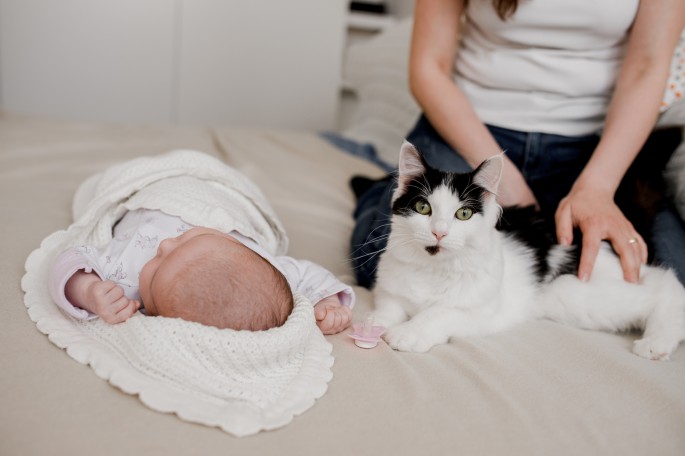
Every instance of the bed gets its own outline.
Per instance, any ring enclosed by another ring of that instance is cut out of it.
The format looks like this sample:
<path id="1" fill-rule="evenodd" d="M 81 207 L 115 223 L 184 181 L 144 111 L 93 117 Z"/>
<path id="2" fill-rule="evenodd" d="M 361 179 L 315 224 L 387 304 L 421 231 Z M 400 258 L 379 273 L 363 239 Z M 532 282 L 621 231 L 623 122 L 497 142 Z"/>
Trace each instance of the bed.
<path id="1" fill-rule="evenodd" d="M 681 346 L 667 362 L 653 362 L 635 356 L 629 351 L 636 334 L 611 334 L 580 330 L 545 321 L 531 322 L 492 336 L 455 340 L 423 354 L 395 352 L 383 343 L 368 351 L 357 347 L 345 332 L 327 338 L 335 361 L 327 390 L 310 408 L 282 427 L 240 438 L 218 428 L 185 421 L 173 413 L 159 413 L 95 375 L 91 368 L 78 363 L 50 341 L 28 316 L 21 285 L 26 259 L 47 235 L 71 223 L 71 201 L 78 185 L 90 175 L 122 160 L 181 148 L 207 152 L 245 173 L 261 187 L 283 222 L 290 238 L 290 255 L 318 262 L 347 283 L 355 284 L 347 253 L 354 199 L 347 180 L 354 174 L 381 177 L 385 171 L 368 160 L 353 156 L 311 132 L 265 128 L 129 126 L 53 121 L 5 113 L 0 115 L 0 197 L 3 216 L 1 279 L 0 382 L 3 410 L 0 414 L 0 455 L 162 454 L 245 455 L 411 455 L 476 454 L 499 455 L 680 455 L 685 454 L 685 347 Z M 356 286 L 357 303 L 352 316 L 358 322 L 373 305 L 370 291 Z M 360 116 L 347 137 L 371 142 L 371 129 Z M 391 129 L 375 130 L 390 144 Z M 392 152 L 386 152 L 378 138 L 382 158 L 392 161 Z"/>

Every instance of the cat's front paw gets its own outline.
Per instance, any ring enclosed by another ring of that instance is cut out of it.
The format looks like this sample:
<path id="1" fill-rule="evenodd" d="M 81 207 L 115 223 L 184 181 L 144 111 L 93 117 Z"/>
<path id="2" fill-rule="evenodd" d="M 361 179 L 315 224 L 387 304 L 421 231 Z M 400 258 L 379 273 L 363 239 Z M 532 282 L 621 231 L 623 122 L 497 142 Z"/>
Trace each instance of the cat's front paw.
<path id="1" fill-rule="evenodd" d="M 411 325 L 411 323 L 407 322 L 398 325 L 389 329 L 383 337 L 390 347 L 398 351 L 424 353 L 431 349 L 436 344 L 423 336 L 419 330 Z"/>
<path id="2" fill-rule="evenodd" d="M 654 336 L 650 336 L 634 341 L 633 352 L 639 356 L 652 360 L 659 360 L 664 361 L 669 359 L 670 355 L 677 346 L 679 340 L 674 340 L 673 338 Z"/>

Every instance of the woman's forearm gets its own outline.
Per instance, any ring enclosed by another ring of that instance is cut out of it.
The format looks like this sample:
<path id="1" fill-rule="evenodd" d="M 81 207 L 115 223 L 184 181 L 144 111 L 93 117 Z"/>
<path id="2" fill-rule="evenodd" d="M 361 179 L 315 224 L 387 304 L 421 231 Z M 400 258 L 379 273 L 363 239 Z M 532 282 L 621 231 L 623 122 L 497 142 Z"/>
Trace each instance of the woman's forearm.
<path id="1" fill-rule="evenodd" d="M 657 118 L 660 102 L 663 97 L 673 50 L 685 23 L 685 3 L 681 0 L 661 0 L 653 2 L 642 2 L 632 32 L 623 66 L 617 80 L 614 93 L 609 108 L 602 137 L 590 161 L 577 181 L 577 185 L 600 188 L 613 194 L 618 187 L 625 173 L 639 152 L 653 128 Z"/>
<path id="2" fill-rule="evenodd" d="M 431 123 L 440 134 L 473 168 L 484 160 L 500 152 L 499 147 L 488 130 L 478 117 L 463 92 L 457 87 L 452 78 L 452 70 L 457 49 L 461 23 L 461 17 L 466 3 L 460 0 L 417 0 L 414 12 L 414 29 L 412 33 L 411 50 L 409 62 L 409 82 L 412 93 Z"/>
<path id="3" fill-rule="evenodd" d="M 484 160 L 501 152 L 501 149 L 464 95 L 451 79 L 441 75 L 437 74 L 426 76 L 424 83 L 418 83 L 413 92 L 416 99 L 431 123 L 445 140 L 474 168 Z"/>
<path id="4" fill-rule="evenodd" d="M 409 78 L 412 93 L 431 123 L 446 141 L 465 158 L 468 163 L 474 167 L 487 158 L 500 152 L 498 145 L 485 126 L 480 120 L 464 94 L 454 83 L 452 76 L 453 61 L 457 48 L 461 17 L 465 2 L 458 0 L 417 0 L 414 14 L 414 26 L 411 45 Z"/>

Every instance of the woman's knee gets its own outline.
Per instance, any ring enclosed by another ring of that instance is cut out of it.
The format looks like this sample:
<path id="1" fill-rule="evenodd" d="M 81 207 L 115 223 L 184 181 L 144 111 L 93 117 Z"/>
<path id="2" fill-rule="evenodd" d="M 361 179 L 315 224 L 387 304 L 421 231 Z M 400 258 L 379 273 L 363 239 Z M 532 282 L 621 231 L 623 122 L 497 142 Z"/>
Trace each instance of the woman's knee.
<path id="1" fill-rule="evenodd" d="M 435 129 L 425 115 L 422 115 L 412 130 L 407 136 L 407 140 L 417 148 L 426 162 L 433 168 L 456 173 L 463 173 L 472 171 L 472 169 L 468 164 L 442 137 Z"/>

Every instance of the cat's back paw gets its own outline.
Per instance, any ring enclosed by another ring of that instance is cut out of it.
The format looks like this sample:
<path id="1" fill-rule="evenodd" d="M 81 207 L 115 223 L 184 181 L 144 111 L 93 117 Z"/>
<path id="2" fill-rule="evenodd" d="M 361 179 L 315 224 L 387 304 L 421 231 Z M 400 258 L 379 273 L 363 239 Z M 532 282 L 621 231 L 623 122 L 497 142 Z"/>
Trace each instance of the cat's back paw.
<path id="1" fill-rule="evenodd" d="M 633 353 L 647 359 L 664 361 L 669 359 L 671 353 L 677 348 L 679 342 L 680 341 L 671 337 L 657 336 L 649 336 L 634 342 L 633 349 Z"/>

